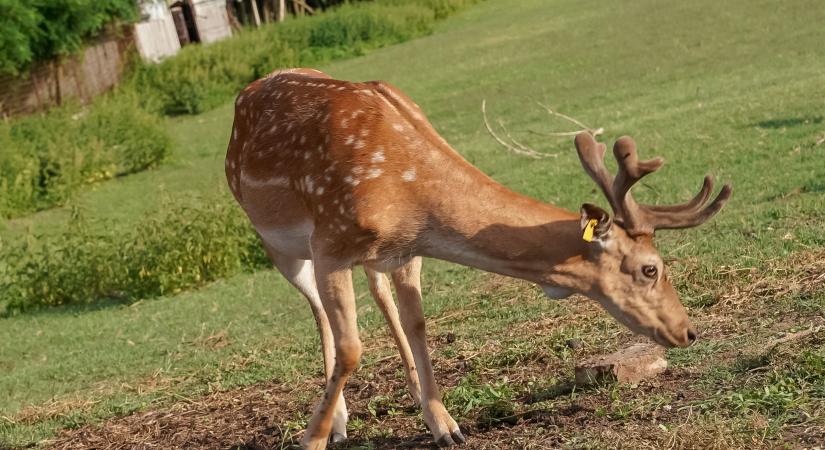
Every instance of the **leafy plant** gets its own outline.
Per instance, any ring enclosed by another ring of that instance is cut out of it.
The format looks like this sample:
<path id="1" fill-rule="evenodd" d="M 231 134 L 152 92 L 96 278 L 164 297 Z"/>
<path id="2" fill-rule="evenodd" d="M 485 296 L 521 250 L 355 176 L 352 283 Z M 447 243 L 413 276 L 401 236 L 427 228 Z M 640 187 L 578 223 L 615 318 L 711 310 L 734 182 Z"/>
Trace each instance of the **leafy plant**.
<path id="1" fill-rule="evenodd" d="M 246 270 L 266 266 L 266 258 L 256 236 L 245 218 L 224 195 L 181 203 L 168 203 L 155 214 L 147 217 L 130 232 L 90 230 L 114 230 L 114 227 L 90 227 L 88 221 L 76 210 L 67 230 L 62 234 L 46 236 L 32 236 L 14 243 L 0 241 L 0 313 L 7 315 L 38 307 L 71 304 L 87 304 L 106 299 L 128 301 L 177 292 Z"/>
<path id="2" fill-rule="evenodd" d="M 472 414 L 476 415 L 481 424 L 491 424 L 514 414 L 514 392 L 506 380 L 495 383 L 476 384 L 473 375 L 465 378 L 454 388 L 447 391 L 444 396 L 444 403 L 448 410 L 456 414 L 460 417 L 467 417 Z"/>
<path id="3" fill-rule="evenodd" d="M 14 216 L 61 204 L 81 185 L 143 170 L 160 162 L 170 151 L 171 141 L 159 118 L 140 108 L 136 96 L 123 94 L 116 97 L 102 97 L 89 107 L 68 106 L 54 109 L 47 113 L 0 124 L 0 144 L 3 150 L 0 154 L 0 216 Z"/>
<path id="4" fill-rule="evenodd" d="M 136 3 L 131 0 L 0 0 L 0 41 L 0 71 L 14 75 L 18 74 L 34 61 L 48 60 L 75 52 L 81 49 L 85 41 L 95 35 L 108 24 L 118 20 L 131 21 L 137 17 Z"/>

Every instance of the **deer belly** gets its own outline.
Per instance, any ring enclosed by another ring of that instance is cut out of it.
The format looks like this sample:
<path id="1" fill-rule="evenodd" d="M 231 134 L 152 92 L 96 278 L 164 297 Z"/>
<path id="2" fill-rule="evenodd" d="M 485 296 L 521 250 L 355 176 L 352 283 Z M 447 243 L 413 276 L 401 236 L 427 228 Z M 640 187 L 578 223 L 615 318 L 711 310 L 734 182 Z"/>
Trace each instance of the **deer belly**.
<path id="1" fill-rule="evenodd" d="M 293 258 L 307 260 L 311 259 L 310 238 L 314 229 L 314 224 L 310 221 L 305 221 L 284 226 L 270 227 L 255 227 L 259 234 L 268 247 L 279 254 Z"/>

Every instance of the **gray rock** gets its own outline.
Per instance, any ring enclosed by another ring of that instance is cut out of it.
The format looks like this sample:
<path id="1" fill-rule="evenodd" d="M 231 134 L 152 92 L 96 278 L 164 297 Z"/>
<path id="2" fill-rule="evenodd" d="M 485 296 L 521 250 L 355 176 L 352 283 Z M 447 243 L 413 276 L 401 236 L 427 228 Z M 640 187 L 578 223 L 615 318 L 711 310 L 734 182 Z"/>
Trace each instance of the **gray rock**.
<path id="1" fill-rule="evenodd" d="M 576 385 L 582 386 L 599 383 L 610 383 L 614 382 L 635 384 L 644 379 L 653 377 L 663 372 L 667 367 L 667 362 L 664 356 L 665 349 L 659 345 L 639 343 L 614 353 L 590 358 L 577 364 L 575 370 Z"/>

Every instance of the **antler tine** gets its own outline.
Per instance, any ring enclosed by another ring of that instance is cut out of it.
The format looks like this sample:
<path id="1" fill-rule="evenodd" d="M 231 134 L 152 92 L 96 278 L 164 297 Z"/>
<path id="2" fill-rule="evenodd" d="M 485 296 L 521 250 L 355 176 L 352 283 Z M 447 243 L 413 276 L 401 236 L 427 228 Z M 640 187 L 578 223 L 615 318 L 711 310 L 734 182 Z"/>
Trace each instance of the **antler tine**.
<path id="1" fill-rule="evenodd" d="M 613 152 L 618 164 L 618 171 L 613 183 L 612 190 L 617 201 L 621 203 L 623 213 L 622 218 L 628 231 L 641 234 L 646 233 L 652 233 L 654 229 L 646 219 L 645 209 L 636 203 L 630 192 L 633 185 L 646 175 L 657 170 L 665 163 L 661 156 L 650 160 L 639 161 L 636 146 L 632 138 L 625 136 L 616 141 L 613 148 Z"/>
<path id="2" fill-rule="evenodd" d="M 604 156 L 606 152 L 606 146 L 602 143 L 597 143 L 591 134 L 585 131 L 578 134 L 574 141 L 580 161 L 584 169 L 601 189 L 610 204 L 615 216 L 619 217 L 623 216 L 621 202 L 617 201 L 613 193 L 614 179 L 607 170 L 604 164 Z"/>
<path id="3" fill-rule="evenodd" d="M 600 187 L 610 203 L 616 218 L 622 221 L 625 229 L 632 235 L 652 234 L 656 229 L 671 229 L 695 227 L 705 222 L 720 210 L 731 196 L 732 190 L 731 185 L 725 184 L 715 199 L 709 205 L 707 202 L 713 189 L 713 178 L 706 175 L 701 189 L 690 201 L 676 205 L 645 205 L 636 203 L 630 191 L 633 185 L 646 175 L 655 171 L 662 167 L 664 160 L 660 157 L 648 160 L 639 160 L 636 145 L 632 138 L 626 136 L 618 139 L 614 144 L 613 152 L 618 164 L 618 171 L 615 177 L 611 176 L 604 165 L 605 145 L 596 142 L 590 133 L 584 132 L 576 136 L 575 143 L 580 160 L 586 172 Z"/>
<path id="4" fill-rule="evenodd" d="M 725 184 L 720 191 L 716 198 L 708 205 L 699 211 L 698 207 L 693 210 L 687 209 L 680 212 L 657 211 L 649 210 L 647 214 L 647 221 L 655 229 L 673 229 L 690 228 L 700 225 L 708 220 L 721 210 L 732 194 L 732 188 L 730 184 Z"/>
<path id="5" fill-rule="evenodd" d="M 645 205 L 645 208 L 649 211 L 655 213 L 679 213 L 698 212 L 707 201 L 713 189 L 713 176 L 707 175 L 704 179 L 702 187 L 695 197 L 689 201 L 678 205 Z"/>

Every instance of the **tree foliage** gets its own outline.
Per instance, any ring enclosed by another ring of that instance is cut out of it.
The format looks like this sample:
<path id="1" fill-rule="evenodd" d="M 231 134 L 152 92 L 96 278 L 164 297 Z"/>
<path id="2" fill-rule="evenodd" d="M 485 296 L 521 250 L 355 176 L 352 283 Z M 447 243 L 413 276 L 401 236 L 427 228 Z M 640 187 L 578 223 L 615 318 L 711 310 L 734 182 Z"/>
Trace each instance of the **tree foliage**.
<path id="1" fill-rule="evenodd" d="M 70 54 L 81 49 L 85 40 L 95 36 L 108 24 L 114 21 L 130 21 L 137 18 L 137 10 L 135 2 L 130 0 L 0 0 L 0 72 L 18 74 L 33 62 L 52 59 L 56 57 Z"/>

